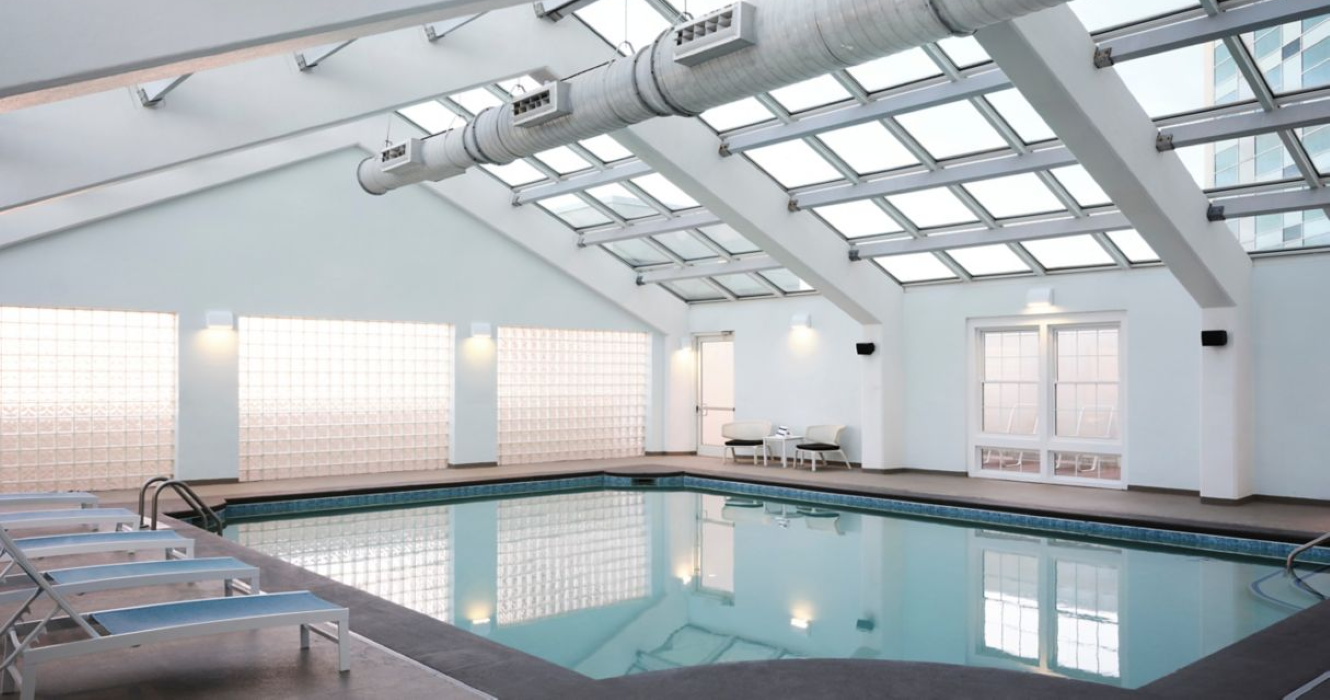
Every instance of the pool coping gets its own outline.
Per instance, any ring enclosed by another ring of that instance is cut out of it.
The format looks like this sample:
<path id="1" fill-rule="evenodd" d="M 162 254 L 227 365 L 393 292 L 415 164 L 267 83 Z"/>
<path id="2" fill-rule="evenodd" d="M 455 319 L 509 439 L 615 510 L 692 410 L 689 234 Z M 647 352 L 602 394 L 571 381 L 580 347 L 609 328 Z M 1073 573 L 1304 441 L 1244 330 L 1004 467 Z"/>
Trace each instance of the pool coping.
<path id="1" fill-rule="evenodd" d="M 653 688 L 651 682 L 616 679 L 599 681 L 344 585 L 182 523 L 198 534 L 202 552 L 223 552 L 252 560 L 264 568 L 265 587 L 274 590 L 307 589 L 353 610 L 352 629 L 374 641 L 486 693 L 505 698 L 544 697 L 623 697 L 630 688 L 632 697 L 670 697 L 674 680 Z M 919 505 L 991 511 L 1020 516 L 1045 518 L 1293 544 L 1310 539 L 1310 533 L 1161 517 L 1143 517 L 1075 512 L 1049 507 L 1037 508 L 985 499 L 924 494 L 884 488 L 849 488 L 766 479 L 671 466 L 645 464 L 512 477 L 482 474 L 453 482 L 333 489 L 219 499 L 222 506 L 346 496 L 463 489 L 468 487 L 566 481 L 587 478 L 627 480 L 630 488 L 634 477 L 683 477 L 852 498 L 887 499 Z M 1319 634 L 1330 620 L 1330 604 L 1310 607 L 1133 692 L 1076 680 L 1077 696 L 1088 696 L 1107 690 L 1163 698 L 1194 697 L 1199 685 L 1207 688 L 1206 697 L 1279 697 L 1326 671 L 1327 661 L 1318 651 Z M 1002 686 L 1014 691 L 1025 684 L 1025 674 L 981 668 L 987 693 Z M 874 661 L 904 678 L 935 672 L 929 664 Z M 769 697 L 782 690 L 778 684 L 763 688 L 761 683 L 745 687 L 744 697 Z M 810 660 L 806 673 L 814 675 L 838 667 L 830 660 Z M 669 672 L 679 683 L 692 672 L 715 674 L 714 666 L 708 671 L 684 669 Z M 739 674 L 741 670 L 721 669 L 720 674 Z M 477 498 L 502 496 L 476 493 Z"/>

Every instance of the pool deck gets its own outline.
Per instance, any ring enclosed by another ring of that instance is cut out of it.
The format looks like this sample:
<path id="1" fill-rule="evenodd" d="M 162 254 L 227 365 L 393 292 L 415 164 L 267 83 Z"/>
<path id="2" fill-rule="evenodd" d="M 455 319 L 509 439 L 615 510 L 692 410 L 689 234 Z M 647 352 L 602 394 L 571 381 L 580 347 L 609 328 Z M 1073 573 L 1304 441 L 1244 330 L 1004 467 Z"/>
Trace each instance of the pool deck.
<path id="1" fill-rule="evenodd" d="M 182 524 L 198 538 L 199 556 L 232 555 L 262 567 L 265 590 L 306 589 L 352 609 L 352 631 L 392 651 L 359 642 L 352 673 L 340 677 L 328 668 L 318 639 L 311 654 L 280 653 L 281 629 L 250 635 L 244 640 L 174 644 L 165 660 L 123 653 L 100 674 L 96 661 L 50 683 L 51 697 L 366 697 L 384 695 L 393 697 L 604 698 L 969 698 L 1280 698 L 1330 669 L 1323 636 L 1330 627 L 1330 606 L 1320 604 L 1137 691 L 1016 672 L 917 663 L 849 660 L 781 661 L 691 668 L 597 681 Z M 831 468 L 817 471 L 728 463 L 702 457 L 650 457 L 645 458 L 199 486 L 200 495 L 213 506 L 244 500 L 603 474 L 690 474 L 698 476 L 1024 512 L 1297 541 L 1330 529 L 1330 507 L 1256 501 L 1238 505 L 1206 505 L 1195 496 L 973 479 L 929 473 L 879 473 Z M 137 493 L 104 493 L 105 504 L 133 504 Z M 392 687 L 363 692 L 384 675 L 392 676 Z M 229 662 L 247 671 L 235 679 L 226 674 Z M 196 666 L 207 683 L 188 683 Z M 178 503 L 165 502 L 164 511 L 178 511 Z M 250 644 L 273 653 L 244 651 Z"/>

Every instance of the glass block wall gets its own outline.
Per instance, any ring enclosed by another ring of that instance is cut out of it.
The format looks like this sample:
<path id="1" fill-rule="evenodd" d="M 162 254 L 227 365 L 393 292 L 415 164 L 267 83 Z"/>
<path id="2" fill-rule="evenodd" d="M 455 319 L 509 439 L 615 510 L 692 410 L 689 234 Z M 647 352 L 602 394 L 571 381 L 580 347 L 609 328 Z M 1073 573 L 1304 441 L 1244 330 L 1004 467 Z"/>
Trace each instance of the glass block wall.
<path id="1" fill-rule="evenodd" d="M 240 318 L 240 475 L 242 481 L 430 469 L 447 466 L 452 385 L 453 328 L 439 324 L 244 317 Z"/>
<path id="2" fill-rule="evenodd" d="M 237 528 L 238 543 L 445 622 L 451 621 L 452 575 L 451 525 L 449 505 L 239 524 Z"/>
<path id="3" fill-rule="evenodd" d="M 0 307 L 0 492 L 137 488 L 147 477 L 174 474 L 174 437 L 176 408 L 177 330 L 175 314 L 125 311 Z"/>
<path id="4" fill-rule="evenodd" d="M 498 329 L 497 377 L 499 422 L 497 455 L 499 464 L 640 456 L 645 453 L 649 336 L 645 333 L 502 327 Z"/>
<path id="5" fill-rule="evenodd" d="M 597 608 L 650 595 L 649 552 L 645 499 L 643 493 L 607 492 L 559 495 L 503 501 L 498 503 L 497 623 L 512 624 L 579 610 Z"/>

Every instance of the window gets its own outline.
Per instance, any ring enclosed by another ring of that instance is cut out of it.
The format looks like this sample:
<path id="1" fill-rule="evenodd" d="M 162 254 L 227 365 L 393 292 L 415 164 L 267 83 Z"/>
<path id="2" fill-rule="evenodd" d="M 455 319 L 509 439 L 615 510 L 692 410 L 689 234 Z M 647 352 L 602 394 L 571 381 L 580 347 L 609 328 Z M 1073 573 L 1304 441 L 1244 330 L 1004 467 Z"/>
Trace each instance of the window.
<path id="1" fill-rule="evenodd" d="M 1088 314 L 1076 317 L 1043 320 L 1017 319 L 972 322 L 975 382 L 972 402 L 971 469 L 972 475 L 1031 480 L 1057 480 L 1119 487 L 1126 483 L 1122 454 L 1125 429 L 1121 380 L 1123 337 L 1121 314 Z"/>
<path id="2" fill-rule="evenodd" d="M 439 324 L 244 317 L 239 322 L 240 478 L 244 481 L 431 469 L 447 466 L 451 398 L 452 326 Z"/>
<path id="3" fill-rule="evenodd" d="M 0 492 L 133 489 L 152 476 L 173 475 L 177 363 L 177 330 L 175 314 L 103 310 L 0 307 Z"/>
<path id="4" fill-rule="evenodd" d="M 650 595 L 646 501 L 643 493 L 600 492 L 505 500 L 498 503 L 497 600 L 497 623 L 503 626 L 576 611 L 598 608 Z"/>
<path id="5" fill-rule="evenodd" d="M 645 449 L 649 337 L 646 333 L 499 327 L 497 336 L 498 430 L 498 462 L 502 464 L 641 456 Z"/>

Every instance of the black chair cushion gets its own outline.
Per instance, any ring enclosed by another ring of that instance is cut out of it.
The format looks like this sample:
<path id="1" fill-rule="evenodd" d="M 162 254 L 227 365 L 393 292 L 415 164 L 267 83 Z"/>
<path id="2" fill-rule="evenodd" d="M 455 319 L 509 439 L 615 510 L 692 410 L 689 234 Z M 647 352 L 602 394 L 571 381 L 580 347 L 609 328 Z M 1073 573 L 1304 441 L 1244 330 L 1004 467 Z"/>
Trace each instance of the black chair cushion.
<path id="1" fill-rule="evenodd" d="M 824 443 L 807 443 L 797 445 L 797 449 L 801 450 L 816 451 L 833 451 L 841 449 L 838 446 Z"/>
<path id="2" fill-rule="evenodd" d="M 762 440 L 733 439 L 726 441 L 725 446 L 736 447 L 751 447 L 762 446 L 765 442 Z"/>

